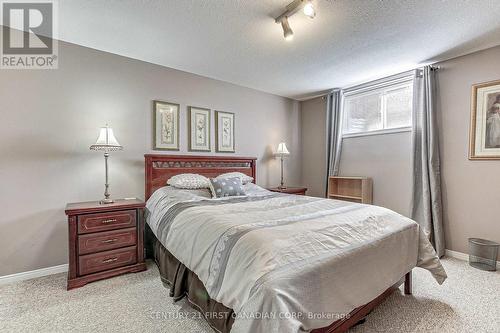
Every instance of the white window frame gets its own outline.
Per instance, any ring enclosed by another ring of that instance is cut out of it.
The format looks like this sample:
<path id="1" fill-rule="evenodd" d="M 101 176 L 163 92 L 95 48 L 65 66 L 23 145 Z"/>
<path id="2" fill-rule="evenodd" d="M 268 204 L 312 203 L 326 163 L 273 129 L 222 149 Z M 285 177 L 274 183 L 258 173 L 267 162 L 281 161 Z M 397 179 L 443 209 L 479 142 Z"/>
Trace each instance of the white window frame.
<path id="1" fill-rule="evenodd" d="M 378 130 L 350 133 L 344 133 L 343 123 L 345 120 L 345 99 L 350 96 L 357 95 L 359 96 L 365 93 L 368 93 L 374 90 L 380 90 L 378 89 L 389 88 L 385 91 L 389 91 L 397 89 L 414 81 L 414 72 L 410 71 L 393 77 L 375 81 L 360 85 L 345 89 L 343 94 L 342 103 L 342 113 L 341 117 L 342 121 L 341 128 L 342 134 L 342 138 L 346 138 L 367 136 L 388 134 L 404 132 L 412 132 L 412 125 L 393 128 L 385 128 Z M 387 121 L 386 116 L 386 112 L 382 112 L 382 119 L 381 119 L 383 127 L 385 127 Z M 385 110 L 386 97 L 385 99 L 385 95 L 381 102 L 381 106 L 382 110 Z"/>

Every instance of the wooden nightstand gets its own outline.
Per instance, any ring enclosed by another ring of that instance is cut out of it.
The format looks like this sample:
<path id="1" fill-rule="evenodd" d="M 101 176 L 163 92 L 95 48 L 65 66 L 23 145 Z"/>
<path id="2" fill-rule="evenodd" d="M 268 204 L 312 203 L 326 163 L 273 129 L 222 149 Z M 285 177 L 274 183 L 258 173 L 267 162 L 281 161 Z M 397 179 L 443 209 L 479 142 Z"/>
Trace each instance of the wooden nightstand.
<path id="1" fill-rule="evenodd" d="M 127 200 L 123 199 L 110 204 L 101 204 L 97 201 L 67 204 L 65 212 L 68 217 L 69 245 L 69 267 L 67 285 L 68 290 L 83 286 L 87 283 L 126 273 L 146 270 L 144 259 L 144 226 L 143 211 L 145 205 L 143 201 L 136 199 Z"/>
<path id="2" fill-rule="evenodd" d="M 288 187 L 281 189 L 277 187 L 273 188 L 268 188 L 269 191 L 283 193 L 289 194 L 304 195 L 306 194 L 307 188 L 303 187 Z"/>

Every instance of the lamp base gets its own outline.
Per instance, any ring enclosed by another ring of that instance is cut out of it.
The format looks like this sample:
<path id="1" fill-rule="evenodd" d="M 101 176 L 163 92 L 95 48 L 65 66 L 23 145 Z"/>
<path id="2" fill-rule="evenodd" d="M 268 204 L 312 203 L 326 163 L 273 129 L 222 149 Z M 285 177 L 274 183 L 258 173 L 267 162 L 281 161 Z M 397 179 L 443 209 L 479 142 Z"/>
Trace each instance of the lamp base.
<path id="1" fill-rule="evenodd" d="M 114 200 L 109 198 L 104 198 L 106 199 L 103 199 L 98 203 L 103 204 L 109 204 L 114 203 Z"/>
<path id="2" fill-rule="evenodd" d="M 278 189 L 282 190 L 287 189 L 287 186 L 281 185 L 277 187 L 279 188 Z"/>

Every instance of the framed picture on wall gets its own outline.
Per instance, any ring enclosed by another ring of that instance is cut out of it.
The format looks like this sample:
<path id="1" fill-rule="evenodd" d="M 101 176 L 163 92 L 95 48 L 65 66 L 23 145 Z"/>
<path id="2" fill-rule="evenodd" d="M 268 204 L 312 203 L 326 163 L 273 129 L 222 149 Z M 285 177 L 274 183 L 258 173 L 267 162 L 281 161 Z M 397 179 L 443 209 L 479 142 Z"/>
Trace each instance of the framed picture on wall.
<path id="1" fill-rule="evenodd" d="M 235 117 L 234 113 L 218 111 L 215 111 L 215 118 L 216 140 L 216 151 L 218 152 L 235 153 L 235 135 L 234 131 L 235 125 Z"/>
<path id="2" fill-rule="evenodd" d="M 473 85 L 472 90 L 472 97 L 470 133 L 470 141 L 469 158 L 473 160 L 477 160 L 500 159 L 500 80 Z"/>
<path id="3" fill-rule="evenodd" d="M 154 141 L 153 150 L 179 150 L 179 112 L 180 108 L 179 104 L 160 101 L 153 101 L 153 139 Z"/>
<path id="4" fill-rule="evenodd" d="M 189 151 L 202 151 L 207 152 L 211 151 L 210 136 L 210 109 L 201 108 L 190 106 L 188 109 L 188 113 Z"/>

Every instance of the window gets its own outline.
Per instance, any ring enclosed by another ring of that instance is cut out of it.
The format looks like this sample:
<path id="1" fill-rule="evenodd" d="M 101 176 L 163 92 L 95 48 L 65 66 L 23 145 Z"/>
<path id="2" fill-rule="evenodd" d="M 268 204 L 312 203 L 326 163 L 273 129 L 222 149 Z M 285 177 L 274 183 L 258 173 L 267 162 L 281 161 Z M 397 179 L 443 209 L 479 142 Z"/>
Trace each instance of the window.
<path id="1" fill-rule="evenodd" d="M 373 134 L 406 130 L 411 130 L 412 118 L 413 82 L 411 79 L 407 79 L 385 84 L 381 87 L 379 86 L 366 87 L 345 93 L 343 110 L 344 114 L 343 119 L 343 137 L 352 136 Z"/>

